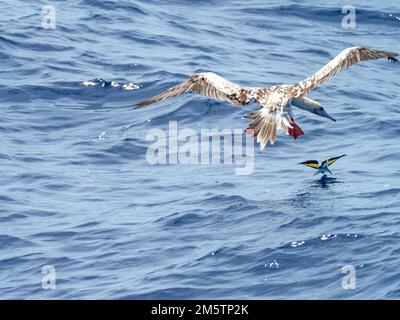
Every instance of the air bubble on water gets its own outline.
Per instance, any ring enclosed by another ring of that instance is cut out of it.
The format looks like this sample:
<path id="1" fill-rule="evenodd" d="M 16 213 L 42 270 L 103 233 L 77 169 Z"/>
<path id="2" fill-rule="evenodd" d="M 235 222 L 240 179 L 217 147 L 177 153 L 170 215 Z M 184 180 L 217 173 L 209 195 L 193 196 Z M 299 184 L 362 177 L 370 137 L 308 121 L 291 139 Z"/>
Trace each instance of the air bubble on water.
<path id="1" fill-rule="evenodd" d="M 99 86 L 99 85 L 104 88 L 106 87 L 110 87 L 117 88 L 122 87 L 123 90 L 135 90 L 140 88 L 140 86 L 133 83 L 128 83 L 122 84 L 117 81 L 113 80 L 111 81 L 107 81 L 100 78 L 95 79 L 97 80 L 91 81 L 93 80 L 83 81 L 81 84 L 84 86 Z"/>
<path id="2" fill-rule="evenodd" d="M 82 85 L 85 86 L 94 86 L 97 84 L 95 82 L 91 81 L 86 81 L 82 82 Z"/>
<path id="3" fill-rule="evenodd" d="M 266 264 L 265 263 L 265 267 L 268 267 L 274 269 L 278 269 L 279 267 L 279 263 L 275 260 L 273 260 L 273 261 Z"/>
<path id="4" fill-rule="evenodd" d="M 133 83 L 129 83 L 125 84 L 121 87 L 125 90 L 135 90 L 140 88 L 139 86 Z"/>
<path id="5" fill-rule="evenodd" d="M 305 244 L 305 241 L 295 241 L 291 243 L 291 245 L 292 247 L 296 247 L 301 246 Z"/>
<path id="6" fill-rule="evenodd" d="M 321 237 L 321 239 L 322 241 L 327 240 L 334 238 L 338 237 L 337 236 L 337 234 L 333 234 L 327 233 L 329 234 L 323 234 Z"/>
<path id="7" fill-rule="evenodd" d="M 326 234 L 322 235 L 320 239 L 322 240 L 322 241 L 331 239 L 332 238 L 336 238 L 337 236 L 336 234 L 332 235 L 333 234 L 327 234 L 325 235 Z"/>

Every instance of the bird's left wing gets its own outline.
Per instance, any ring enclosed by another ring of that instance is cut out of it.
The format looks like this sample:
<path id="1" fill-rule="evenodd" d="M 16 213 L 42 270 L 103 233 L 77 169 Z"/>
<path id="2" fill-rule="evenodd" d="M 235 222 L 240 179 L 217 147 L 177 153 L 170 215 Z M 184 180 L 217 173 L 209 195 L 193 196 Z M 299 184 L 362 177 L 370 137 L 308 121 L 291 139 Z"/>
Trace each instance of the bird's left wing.
<path id="1" fill-rule="evenodd" d="M 214 73 L 209 72 L 207 73 L 200 73 L 192 75 L 183 82 L 159 94 L 137 104 L 138 107 L 143 107 L 162 100 L 184 94 L 191 91 L 213 99 L 230 102 L 230 103 L 238 105 L 244 105 L 250 102 L 256 93 L 256 89 L 241 87 L 240 85 L 233 83 Z"/>
<path id="2" fill-rule="evenodd" d="M 331 158 L 326 160 L 322 162 L 321 167 L 327 166 L 328 167 L 334 163 L 336 161 L 341 158 L 345 156 L 346 155 L 342 155 L 340 156 Z"/>
<path id="3" fill-rule="evenodd" d="M 315 169 L 319 169 L 320 165 L 319 167 L 319 164 L 317 160 L 307 160 L 309 161 L 305 161 L 298 164 L 303 164 L 310 167 Z"/>
<path id="4" fill-rule="evenodd" d="M 293 98 L 303 97 L 316 87 L 332 78 L 337 73 L 342 71 L 360 61 L 384 58 L 394 62 L 399 62 L 395 57 L 399 54 L 380 50 L 369 49 L 364 47 L 352 47 L 344 50 L 320 70 L 302 81 L 292 86 L 291 94 Z"/>

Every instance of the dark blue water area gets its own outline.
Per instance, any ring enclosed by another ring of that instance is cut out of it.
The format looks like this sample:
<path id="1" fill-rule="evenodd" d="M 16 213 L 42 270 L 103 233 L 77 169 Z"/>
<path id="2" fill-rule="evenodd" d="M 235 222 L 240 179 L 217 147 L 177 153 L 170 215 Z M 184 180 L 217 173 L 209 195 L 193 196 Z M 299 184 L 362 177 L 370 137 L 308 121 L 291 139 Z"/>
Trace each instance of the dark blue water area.
<path id="1" fill-rule="evenodd" d="M 280 133 L 277 142 L 263 151 L 256 148 L 254 173 L 247 175 L 235 175 L 236 164 L 150 165 L 146 156 L 150 143 L 145 137 L 152 128 L 167 131 L 170 121 L 177 121 L 178 129 L 245 129 L 248 121 L 241 117 L 258 106 L 251 105 L 244 109 L 190 94 L 161 102 L 143 109 L 134 109 L 136 103 L 184 80 L 187 75 L 204 71 L 213 71 L 232 81 L 248 86 L 267 86 L 284 83 L 291 84 L 316 71 L 346 47 L 361 45 L 400 53 L 400 6 L 395 2 L 351 1 L 356 10 L 356 28 L 348 30 L 341 28 L 343 1 L 236 1 L 179 1 L 78 0 L 64 1 L 11 0 L 0 3 L 0 134 L 0 298 L 5 299 L 230 299 L 400 299 L 400 143 L 400 66 L 383 60 L 359 63 L 309 94 L 337 119 L 336 124 L 296 109 L 296 120 L 306 133 L 297 140 Z M 298 162 L 347 154 L 332 166 L 333 175 L 323 181 Z M 42 28 L 42 5 L 53 5 L 56 10 L 56 30 Z M 52 265 L 56 271 L 56 289 L 42 289 L 42 267 Z M 342 267 L 348 265 L 354 266 L 357 288 L 344 290 Z"/>

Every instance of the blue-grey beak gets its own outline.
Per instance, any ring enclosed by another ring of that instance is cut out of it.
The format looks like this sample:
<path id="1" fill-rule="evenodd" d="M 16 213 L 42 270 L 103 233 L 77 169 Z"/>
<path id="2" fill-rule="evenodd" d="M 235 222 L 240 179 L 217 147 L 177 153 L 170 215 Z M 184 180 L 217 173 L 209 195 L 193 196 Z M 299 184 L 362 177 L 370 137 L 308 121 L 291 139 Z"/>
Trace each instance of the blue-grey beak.
<path id="1" fill-rule="evenodd" d="M 336 119 L 335 119 L 331 116 L 323 109 L 322 110 L 318 109 L 317 110 L 316 114 L 318 114 L 318 115 L 329 119 L 335 122 L 336 122 Z"/>

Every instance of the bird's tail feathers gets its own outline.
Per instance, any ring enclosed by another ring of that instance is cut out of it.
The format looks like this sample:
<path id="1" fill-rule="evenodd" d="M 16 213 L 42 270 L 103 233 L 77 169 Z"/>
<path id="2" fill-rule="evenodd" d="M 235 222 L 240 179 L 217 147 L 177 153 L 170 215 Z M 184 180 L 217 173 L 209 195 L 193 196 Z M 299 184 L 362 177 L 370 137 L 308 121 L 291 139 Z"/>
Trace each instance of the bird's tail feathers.
<path id="1" fill-rule="evenodd" d="M 263 150 L 269 141 L 273 145 L 276 139 L 277 129 L 288 133 L 288 130 L 292 127 L 287 117 L 282 113 L 277 113 L 276 111 L 261 109 L 256 111 L 249 113 L 246 117 L 253 120 L 249 125 L 245 132 L 253 135 L 253 137 L 257 137 L 257 141 L 260 145 L 260 149 Z"/>

